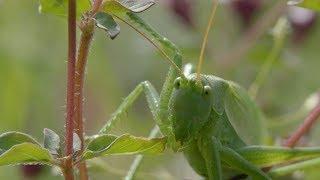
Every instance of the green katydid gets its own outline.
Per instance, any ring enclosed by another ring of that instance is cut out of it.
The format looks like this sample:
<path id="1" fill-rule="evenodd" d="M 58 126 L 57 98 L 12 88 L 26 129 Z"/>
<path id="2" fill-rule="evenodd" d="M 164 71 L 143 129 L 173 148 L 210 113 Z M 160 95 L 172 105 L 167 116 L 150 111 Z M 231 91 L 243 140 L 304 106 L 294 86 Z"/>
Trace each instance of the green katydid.
<path id="1" fill-rule="evenodd" d="M 120 106 L 105 126 L 101 129 L 100 133 L 107 133 L 139 96 L 143 91 L 146 95 L 148 105 L 157 124 L 162 134 L 168 137 L 168 146 L 175 150 L 179 150 L 183 152 L 189 163 L 197 173 L 210 179 L 221 179 L 244 173 L 250 176 L 254 179 L 272 179 L 260 168 L 270 166 L 284 162 L 302 160 L 308 158 L 316 157 L 320 155 L 320 149 L 292 149 L 275 147 L 257 146 L 248 146 L 251 145 L 260 145 L 264 142 L 266 133 L 263 124 L 263 115 L 257 106 L 249 96 L 245 90 L 235 83 L 212 75 L 204 75 L 200 74 L 204 51 L 210 28 L 213 21 L 218 2 L 214 0 L 212 11 L 205 35 L 200 57 L 199 64 L 196 74 L 183 74 L 181 69 L 182 63 L 181 53 L 175 45 L 168 40 L 157 33 L 140 18 L 132 12 L 120 12 L 116 10 L 108 9 L 108 13 L 126 23 L 133 28 L 153 44 L 171 64 L 170 68 L 160 95 L 157 92 L 150 82 L 146 81 L 139 84 L 129 95 Z M 136 160 L 135 164 L 131 170 L 127 179 L 131 179 L 142 156 L 139 156 Z M 155 136 L 157 128 L 150 136 Z"/>

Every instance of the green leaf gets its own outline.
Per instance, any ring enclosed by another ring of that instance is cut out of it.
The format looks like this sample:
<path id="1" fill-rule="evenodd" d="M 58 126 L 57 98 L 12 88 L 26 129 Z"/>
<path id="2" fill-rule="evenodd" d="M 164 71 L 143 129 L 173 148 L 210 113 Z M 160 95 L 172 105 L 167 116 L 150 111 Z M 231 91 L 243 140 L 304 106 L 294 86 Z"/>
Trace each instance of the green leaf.
<path id="1" fill-rule="evenodd" d="M 106 31 L 112 40 L 113 39 L 120 33 L 120 27 L 114 20 L 112 16 L 108 14 L 103 12 L 100 12 L 96 14 L 94 20 L 95 18 L 96 25 L 97 27 L 102 29 Z"/>
<path id="2" fill-rule="evenodd" d="M 50 164 L 52 165 L 53 160 L 50 154 L 47 150 L 36 144 L 30 143 L 20 143 L 22 144 L 15 145 L 6 151 L 2 152 L 0 155 L 0 166 L 6 165 L 27 164 L 38 164 L 36 163 L 43 164 Z"/>
<path id="3" fill-rule="evenodd" d="M 118 138 L 117 136 L 106 134 L 101 134 L 103 135 L 98 135 L 90 137 L 90 141 L 87 147 L 87 150 L 94 151 L 100 151 L 104 150 L 104 149 Z"/>
<path id="4" fill-rule="evenodd" d="M 41 146 L 35 139 L 28 135 L 23 133 L 17 132 L 6 132 L 8 133 L 1 134 L 0 137 L 0 166 L 5 165 L 11 165 L 25 163 L 44 163 L 49 164 L 52 162 L 52 158 L 48 150 L 45 149 L 41 147 Z"/>
<path id="5" fill-rule="evenodd" d="M 51 154 L 58 155 L 59 153 L 58 154 L 60 147 L 60 137 L 53 131 L 49 129 L 45 128 L 43 132 L 44 134 L 44 147 L 49 150 L 49 151 Z"/>
<path id="6" fill-rule="evenodd" d="M 40 147 L 40 145 L 35 139 L 28 135 L 23 133 L 17 132 L 8 132 L 0 135 L 0 154 L 8 150 L 13 146 L 19 144 L 27 142 L 39 145 Z"/>
<path id="7" fill-rule="evenodd" d="M 152 0 L 109 0 L 104 3 L 104 9 L 107 13 L 109 12 L 116 13 L 125 12 L 129 11 L 137 13 L 141 12 L 149 8 L 156 3 Z"/>
<path id="8" fill-rule="evenodd" d="M 95 136 L 89 144 L 83 155 L 83 159 L 89 159 L 100 156 L 113 155 L 118 155 L 122 154 L 126 155 L 131 154 L 158 154 L 164 151 L 166 143 L 166 138 L 156 138 L 148 139 L 140 137 L 135 137 L 131 135 L 127 134 L 117 137 L 112 135 L 108 135 L 104 134 L 105 135 L 101 135 Z"/>
<path id="9" fill-rule="evenodd" d="M 306 8 L 314 10 L 320 11 L 320 0 L 292 0 L 287 3 L 290 5 L 295 5 Z"/>
<path id="10" fill-rule="evenodd" d="M 60 16 L 67 16 L 68 2 L 68 0 L 40 0 L 40 2 L 39 9 L 40 13 L 46 13 L 55 15 Z M 82 15 L 85 12 L 89 10 L 91 6 L 90 1 L 91 0 L 77 0 L 77 14 L 78 16 Z"/>
<path id="11" fill-rule="evenodd" d="M 260 146 L 247 146 L 236 151 L 240 154 L 240 155 L 252 163 L 261 167 L 266 167 L 271 166 L 282 163 L 286 163 L 296 161 L 306 160 L 311 158 L 320 157 L 320 148 L 288 148 L 282 147 Z"/>

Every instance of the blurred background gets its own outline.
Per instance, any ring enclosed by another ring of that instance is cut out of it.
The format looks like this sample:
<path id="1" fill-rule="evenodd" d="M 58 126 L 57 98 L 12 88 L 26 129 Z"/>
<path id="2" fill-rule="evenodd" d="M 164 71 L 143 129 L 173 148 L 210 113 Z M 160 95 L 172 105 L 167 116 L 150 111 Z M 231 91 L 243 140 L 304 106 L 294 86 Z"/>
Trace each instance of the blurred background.
<path id="1" fill-rule="evenodd" d="M 43 128 L 50 128 L 62 135 L 64 134 L 64 121 L 65 105 L 67 24 L 65 19 L 55 16 L 38 14 L 38 1 L 0 0 L 0 133 L 7 131 L 21 131 L 31 134 L 41 142 Z M 280 48 L 279 57 L 274 62 L 270 72 L 261 87 L 256 100 L 266 115 L 270 132 L 270 144 L 278 144 L 292 132 L 314 106 L 319 102 L 317 92 L 320 86 L 319 76 L 320 59 L 319 61 L 320 23 L 317 13 L 302 8 L 290 7 L 284 15 L 289 23 L 285 33 L 284 45 Z M 120 21 L 121 33 L 115 40 L 110 40 L 103 31 L 97 29 L 88 62 L 85 92 L 85 103 L 86 131 L 89 136 L 96 133 L 104 124 L 126 96 L 142 81 L 148 80 L 160 91 L 169 66 L 150 44 Z M 276 20 L 266 29 L 262 36 L 241 56 L 233 57 L 237 44 L 254 24 L 271 9 L 277 1 L 259 0 L 242 0 L 230 1 L 224 0 L 219 7 L 213 30 L 210 35 L 203 73 L 216 75 L 236 82 L 246 88 L 253 82 L 263 66 L 274 44 L 274 37 L 271 32 Z M 210 1 L 182 0 L 162 0 L 142 15 L 154 28 L 181 48 L 185 63 L 197 63 L 203 33 L 210 11 Z M 138 179 L 202 179 L 195 174 L 181 154 L 167 153 L 159 156 L 146 158 L 138 175 Z M 143 95 L 128 113 L 126 118 L 114 128 L 114 134 L 130 133 L 139 136 L 146 136 L 154 124 L 154 122 Z M 133 156 L 113 156 L 101 161 L 95 161 L 95 166 L 92 172 L 92 179 L 120 179 L 127 171 Z M 54 170 L 44 167 L 34 166 L 0 167 L 0 179 L 63 179 L 59 176 L 54 176 Z M 301 145 L 306 146 L 319 145 L 320 126 L 316 125 Z M 315 179 L 320 177 L 320 173 L 309 169 L 308 172 L 295 174 L 294 178 Z"/>

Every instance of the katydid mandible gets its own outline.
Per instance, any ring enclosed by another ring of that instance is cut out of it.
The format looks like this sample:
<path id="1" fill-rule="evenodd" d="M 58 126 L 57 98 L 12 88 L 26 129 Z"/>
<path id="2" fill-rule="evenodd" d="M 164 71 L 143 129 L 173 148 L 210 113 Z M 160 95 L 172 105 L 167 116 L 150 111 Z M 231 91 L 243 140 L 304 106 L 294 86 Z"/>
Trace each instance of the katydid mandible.
<path id="1" fill-rule="evenodd" d="M 286 153 L 290 151 L 289 149 L 259 146 L 248 148 L 248 145 L 259 145 L 263 144 L 266 133 L 263 127 L 263 115 L 257 106 L 244 89 L 235 83 L 212 75 L 204 75 L 200 73 L 206 43 L 211 25 L 213 21 L 218 2 L 214 0 L 211 15 L 204 38 L 196 74 L 183 74 L 181 69 L 182 65 L 182 59 L 181 54 L 177 47 L 168 40 L 157 33 L 141 19 L 132 12 L 122 13 L 114 13 L 113 15 L 130 26 L 138 32 L 154 45 L 171 65 L 160 95 L 158 93 L 151 83 L 147 81 L 141 83 L 125 98 L 123 102 L 105 126 L 101 129 L 100 133 L 107 133 L 112 127 L 131 106 L 141 93 L 145 93 L 148 105 L 155 120 L 162 134 L 168 137 L 168 146 L 175 150 L 182 151 L 193 169 L 199 174 L 212 180 L 217 180 L 229 178 L 239 174 L 244 173 L 255 179 L 270 179 L 270 177 L 259 168 L 275 164 L 280 162 L 280 160 L 268 164 L 263 162 L 257 163 L 251 163 L 256 159 L 247 160 L 248 154 L 258 152 L 267 153 Z M 138 156 L 126 179 L 131 179 L 137 169 L 137 165 L 141 160 L 142 156 Z M 157 131 L 153 131 L 150 136 L 155 136 Z M 310 153 L 314 155 L 316 155 L 315 150 Z M 289 160 L 284 158 L 281 161 Z"/>

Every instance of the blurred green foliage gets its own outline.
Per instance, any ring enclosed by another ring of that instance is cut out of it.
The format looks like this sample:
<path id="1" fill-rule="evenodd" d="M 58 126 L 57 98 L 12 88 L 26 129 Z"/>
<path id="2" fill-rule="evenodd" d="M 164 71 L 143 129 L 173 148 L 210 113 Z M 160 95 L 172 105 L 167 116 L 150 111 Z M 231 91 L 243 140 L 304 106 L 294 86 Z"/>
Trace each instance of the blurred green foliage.
<path id="1" fill-rule="evenodd" d="M 42 15 L 38 13 L 38 3 L 34 1 L 0 0 L 0 133 L 5 131 L 16 130 L 29 133 L 41 140 L 42 128 L 51 128 L 62 135 L 64 131 L 65 90 L 67 26 L 65 19 L 49 15 Z M 158 90 L 161 87 L 168 65 L 151 45 L 121 22 L 121 34 L 114 40 L 109 40 L 103 31 L 97 31 L 92 47 L 88 63 L 85 92 L 85 103 L 86 133 L 92 134 L 99 130 L 124 97 L 141 81 L 148 80 L 152 82 Z M 303 42 L 296 43 L 291 40 L 292 33 L 288 32 L 287 40 L 280 57 L 275 63 L 267 80 L 263 85 L 258 95 L 257 100 L 267 117 L 276 117 L 297 112 L 309 95 L 319 90 L 320 85 L 318 76 L 320 64 L 319 57 L 320 25 L 318 20 Z M 214 74 L 237 82 L 246 88 L 250 86 L 272 47 L 272 36 L 267 33 L 259 40 L 246 56 L 237 63 L 226 67 L 221 67 L 220 55 L 231 53 L 234 43 L 243 36 L 245 29 L 230 7 L 225 4 L 219 7 L 215 25 L 210 38 L 203 73 Z M 184 52 L 184 62 L 197 63 L 197 59 L 203 31 L 209 11 L 209 1 L 193 2 L 195 27 L 191 28 L 181 23 L 168 9 L 164 3 L 159 4 L 143 14 L 144 18 L 156 29 L 178 45 Z M 180 179 L 184 177 L 192 179 L 199 178 L 191 169 L 181 154 L 168 153 L 155 157 L 147 157 L 141 168 L 140 179 L 146 179 L 149 175 L 151 179 Z M 117 135 L 127 132 L 140 136 L 146 136 L 154 123 L 150 113 L 147 109 L 145 100 L 141 98 L 128 115 L 114 130 Z M 124 175 L 129 166 L 129 161 L 133 157 L 111 157 L 102 162 L 107 167 L 102 174 L 98 167 L 92 173 L 92 179 L 118 178 Z M 291 118 L 287 121 L 298 119 L 293 123 L 270 130 L 274 139 L 286 138 L 297 126 L 308 112 L 304 112 L 297 118 Z M 14 167 L 0 167 L 0 179 L 23 179 L 20 168 Z M 318 124 L 306 138 L 307 145 L 319 145 L 320 126 Z M 51 177 L 51 169 L 46 169 L 38 179 L 47 178 L 58 179 L 58 176 Z M 316 179 L 320 174 L 313 171 L 308 173 L 307 179 Z M 275 1 L 266 1 L 260 15 Z M 276 123 L 286 119 L 277 118 Z M 157 172 L 155 178 L 152 172 Z"/>

